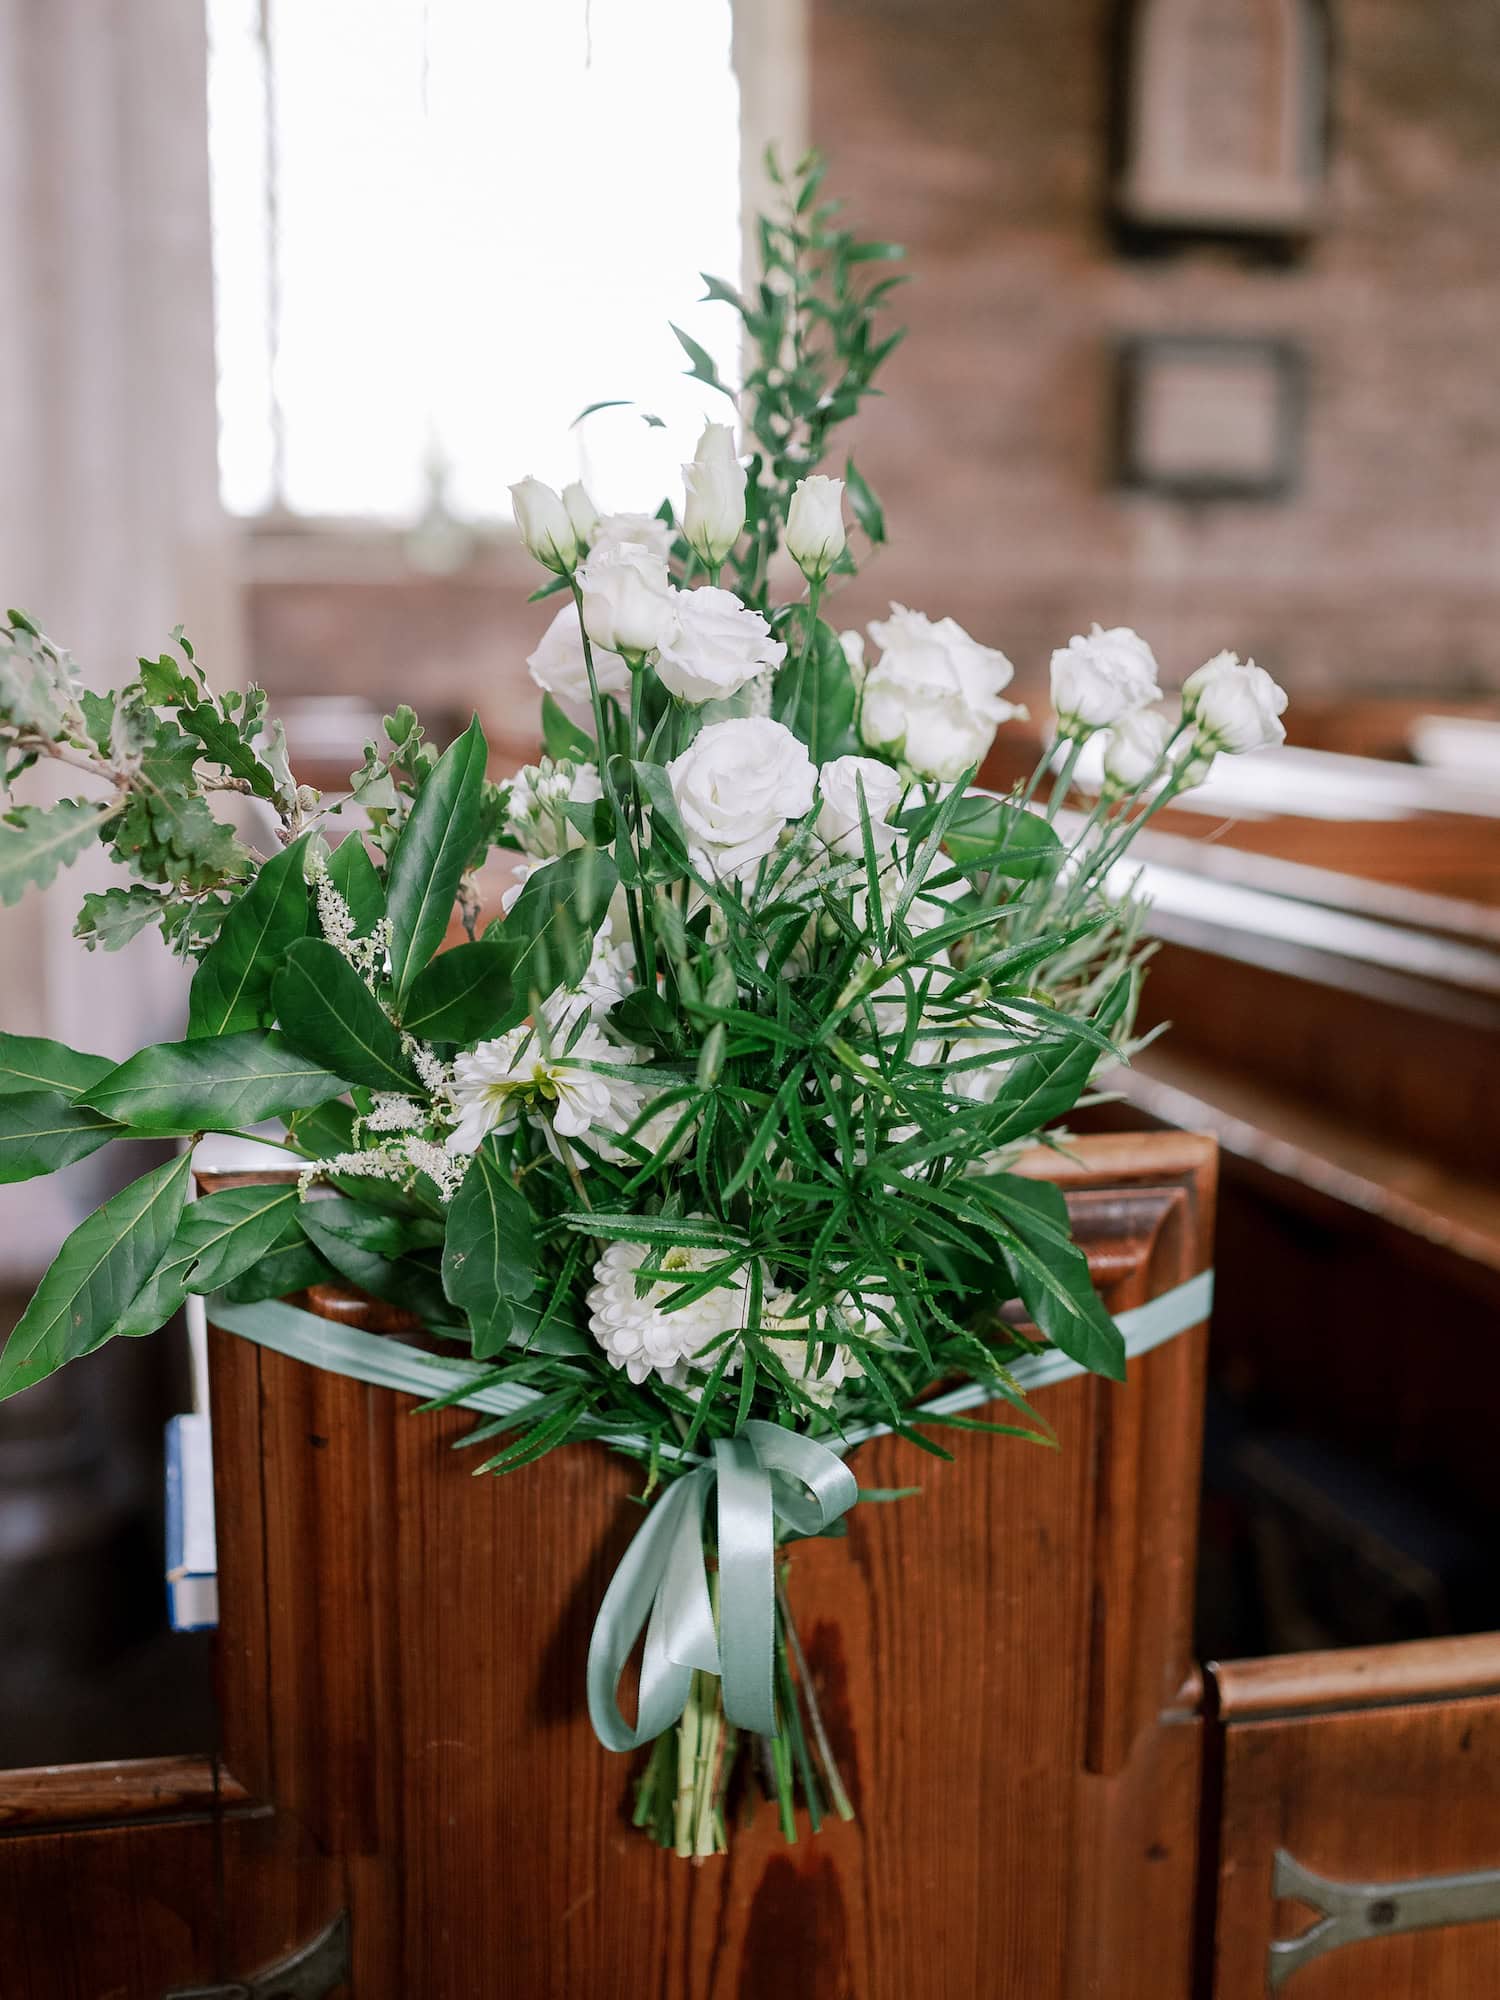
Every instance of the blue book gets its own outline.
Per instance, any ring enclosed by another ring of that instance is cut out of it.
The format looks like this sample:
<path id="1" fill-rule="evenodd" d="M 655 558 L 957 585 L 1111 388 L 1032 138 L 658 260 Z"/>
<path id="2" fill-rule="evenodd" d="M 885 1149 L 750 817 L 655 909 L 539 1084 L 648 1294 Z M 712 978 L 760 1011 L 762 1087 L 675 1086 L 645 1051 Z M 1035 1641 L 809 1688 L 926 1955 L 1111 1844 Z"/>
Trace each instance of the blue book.
<path id="1" fill-rule="evenodd" d="M 175 1631 L 184 1632 L 215 1628 L 219 1622 L 211 1435 L 207 1414 L 191 1414 L 171 1418 L 166 1427 L 166 1580 L 170 1626 Z"/>

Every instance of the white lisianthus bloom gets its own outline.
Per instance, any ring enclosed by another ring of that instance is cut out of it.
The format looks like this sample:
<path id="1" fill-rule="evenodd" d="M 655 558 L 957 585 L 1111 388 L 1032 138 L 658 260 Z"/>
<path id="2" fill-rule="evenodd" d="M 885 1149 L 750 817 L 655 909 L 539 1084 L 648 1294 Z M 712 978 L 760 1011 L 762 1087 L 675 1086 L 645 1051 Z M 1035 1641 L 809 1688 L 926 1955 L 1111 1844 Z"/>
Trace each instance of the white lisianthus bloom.
<path id="1" fill-rule="evenodd" d="M 607 1140 L 607 1134 L 622 1132 L 638 1114 L 641 1103 L 640 1087 L 590 1068 L 594 1064 L 624 1066 L 638 1059 L 638 1052 L 612 1044 L 592 1021 L 575 1033 L 569 1033 L 572 995 L 559 994 L 543 1009 L 549 1031 L 545 1037 L 532 1024 L 522 1025 L 455 1058 L 451 1099 L 456 1122 L 444 1145 L 450 1154 L 472 1154 L 490 1132 L 513 1130 L 523 1114 L 545 1122 L 566 1138 Z"/>
<path id="2" fill-rule="evenodd" d="M 536 478 L 530 476 L 510 486 L 517 529 L 529 553 L 546 567 L 559 573 L 567 573 L 572 570 L 581 551 L 578 539 L 564 503 L 555 490 Z"/>
<path id="3" fill-rule="evenodd" d="M 810 582 L 824 579 L 845 549 L 847 536 L 842 516 L 843 481 L 815 473 L 798 482 L 792 495 L 785 534 L 787 549 Z"/>
<path id="4" fill-rule="evenodd" d="M 667 765 L 667 776 L 695 859 L 705 872 L 723 876 L 746 875 L 773 848 L 788 821 L 802 818 L 812 807 L 817 775 L 804 747 L 785 725 L 765 717 L 746 717 L 712 724 L 701 730 L 685 752 Z"/>
<path id="5" fill-rule="evenodd" d="M 1251 661 L 1242 664 L 1233 652 L 1224 651 L 1216 655 L 1187 678 L 1182 691 L 1184 716 L 1195 723 L 1198 740 L 1205 749 L 1236 754 L 1276 745 L 1285 741 L 1285 730 L 1281 720 L 1289 698 L 1269 673 Z"/>
<path id="6" fill-rule="evenodd" d="M 888 620 L 871 623 L 869 633 L 882 652 L 863 680 L 859 727 L 864 741 L 925 777 L 950 782 L 983 759 L 1001 722 L 1024 715 L 1025 710 L 1000 698 L 1015 672 L 1005 654 L 977 643 L 951 617 L 935 621 L 894 603 Z"/>
<path id="7" fill-rule="evenodd" d="M 730 697 L 762 672 L 779 666 L 787 653 L 785 645 L 773 639 L 764 616 L 744 605 L 733 592 L 711 586 L 674 593 L 675 629 L 658 647 L 657 676 L 672 695 L 694 704 Z"/>
<path id="8" fill-rule="evenodd" d="M 546 859 L 583 844 L 583 835 L 566 816 L 563 809 L 570 804 L 588 805 L 599 802 L 603 796 L 598 767 L 590 764 L 576 766 L 567 760 L 542 759 L 538 765 L 522 767 L 512 779 L 506 809 L 506 825 L 528 855 Z"/>
<path id="9" fill-rule="evenodd" d="M 862 782 L 873 845 L 878 855 L 889 851 L 897 837 L 897 829 L 888 819 L 906 790 L 901 777 L 887 764 L 872 758 L 849 755 L 825 763 L 818 772 L 818 791 L 821 803 L 814 829 L 832 852 L 851 859 L 863 856 L 862 825 L 858 790 Z"/>
<path id="10" fill-rule="evenodd" d="M 1087 636 L 1074 635 L 1066 647 L 1054 650 L 1051 660 L 1051 691 L 1059 735 L 1076 739 L 1097 728 L 1111 726 L 1126 715 L 1159 699 L 1158 667 L 1150 646 L 1128 627 L 1104 629 L 1095 623 Z"/>
<path id="11" fill-rule="evenodd" d="M 561 498 L 580 547 L 588 548 L 600 521 L 598 510 L 582 481 L 575 481 L 564 487 Z"/>
<path id="12" fill-rule="evenodd" d="M 1147 781 L 1164 756 L 1173 728 L 1168 716 L 1156 709 L 1138 709 L 1123 717 L 1103 735 L 1103 788 L 1109 795 L 1120 796 L 1134 792 Z"/>
<path id="13" fill-rule="evenodd" d="M 633 512 L 621 512 L 597 517 L 589 538 L 589 546 L 592 552 L 627 544 L 645 548 L 665 563 L 670 559 L 674 533 L 672 526 L 655 515 Z"/>
<path id="14" fill-rule="evenodd" d="M 637 657 L 653 651 L 671 636 L 676 624 L 675 596 L 664 560 L 642 545 L 627 542 L 596 547 L 578 573 L 584 626 L 592 643 L 619 654 Z"/>
<path id="15" fill-rule="evenodd" d="M 683 530 L 687 541 L 706 564 L 716 567 L 723 562 L 744 528 L 747 475 L 737 456 L 733 429 L 727 425 L 708 422 L 698 442 L 693 461 L 682 467 L 685 491 Z"/>
<path id="16" fill-rule="evenodd" d="M 722 1342 L 707 1354 L 701 1351 L 728 1331 L 738 1336 L 747 1314 L 747 1281 L 740 1273 L 679 1310 L 668 1311 L 663 1308 L 686 1277 L 723 1259 L 720 1251 L 698 1248 L 669 1248 L 659 1253 L 642 1245 L 618 1241 L 609 1244 L 594 1267 L 594 1280 L 586 1299 L 591 1331 L 613 1366 L 624 1369 L 632 1382 L 643 1383 L 654 1371 L 674 1386 L 683 1386 L 690 1366 L 703 1370 L 715 1367 L 722 1353 Z M 675 1276 L 652 1280 L 641 1296 L 636 1274 L 648 1255 Z"/>
<path id="17" fill-rule="evenodd" d="M 866 676 L 866 653 L 864 636 L 857 630 L 849 629 L 839 633 L 839 642 L 855 686 L 862 687 Z"/>
<path id="18" fill-rule="evenodd" d="M 558 698 L 587 706 L 591 700 L 581 627 L 576 607 L 570 602 L 557 611 L 536 650 L 527 658 L 527 666 L 535 683 Z M 600 692 L 621 692 L 629 687 L 629 668 L 618 653 L 596 645 L 592 647 L 595 675 Z"/>

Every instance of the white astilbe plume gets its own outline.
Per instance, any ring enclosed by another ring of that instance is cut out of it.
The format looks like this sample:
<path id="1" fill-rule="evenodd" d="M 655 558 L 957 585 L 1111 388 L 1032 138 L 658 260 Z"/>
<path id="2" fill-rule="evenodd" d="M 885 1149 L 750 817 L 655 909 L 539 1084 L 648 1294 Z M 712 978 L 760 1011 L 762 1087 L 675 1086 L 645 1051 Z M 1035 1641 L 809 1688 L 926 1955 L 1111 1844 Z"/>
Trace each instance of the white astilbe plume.
<path id="1" fill-rule="evenodd" d="M 410 1097 L 394 1093 L 375 1093 L 370 1113 L 355 1120 L 354 1135 L 357 1141 L 365 1132 L 388 1132 L 420 1130 L 427 1121 L 427 1112 Z"/>
<path id="2" fill-rule="evenodd" d="M 391 931 L 388 919 L 380 919 L 368 939 L 356 937 L 353 913 L 329 875 L 326 855 L 316 846 L 309 851 L 306 873 L 314 888 L 318 920 L 323 937 L 368 982 L 384 964 L 389 948 Z"/>
<path id="3" fill-rule="evenodd" d="M 452 1160 L 438 1145 L 414 1134 L 396 1137 L 375 1148 L 340 1153 L 305 1165 L 298 1177 L 298 1193 L 304 1200 L 315 1183 L 337 1177 L 378 1179 L 408 1186 L 418 1172 L 432 1181 L 443 1201 L 451 1200 L 461 1186 L 468 1162 Z"/>
<path id="4" fill-rule="evenodd" d="M 434 1094 L 446 1091 L 451 1081 L 451 1071 L 435 1055 L 430 1047 L 408 1034 L 402 1033 L 402 1048 L 424 1088 Z"/>

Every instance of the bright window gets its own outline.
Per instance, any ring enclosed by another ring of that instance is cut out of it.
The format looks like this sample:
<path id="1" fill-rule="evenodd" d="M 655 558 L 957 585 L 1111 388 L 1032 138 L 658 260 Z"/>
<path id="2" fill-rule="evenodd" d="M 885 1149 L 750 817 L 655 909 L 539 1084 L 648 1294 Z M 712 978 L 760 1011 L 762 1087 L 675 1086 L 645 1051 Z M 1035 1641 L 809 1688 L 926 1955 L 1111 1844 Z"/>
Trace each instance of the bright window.
<path id="1" fill-rule="evenodd" d="M 735 381 L 739 362 L 729 310 L 699 303 L 704 269 L 737 280 L 740 260 L 739 99 L 731 61 L 730 0 L 210 0 L 210 132 L 218 318 L 221 489 L 231 511 L 412 521 L 438 497 L 455 516 L 476 521 L 509 518 L 508 484 L 531 471 L 556 484 L 582 475 L 604 508 L 649 507 L 673 488 L 705 415 L 724 416 L 723 398 L 681 376 L 685 361 L 666 324 L 674 320 L 711 350 L 725 380 Z M 654 429 L 633 412 L 606 410 L 568 428 L 585 402 L 626 397 L 664 421 Z"/>

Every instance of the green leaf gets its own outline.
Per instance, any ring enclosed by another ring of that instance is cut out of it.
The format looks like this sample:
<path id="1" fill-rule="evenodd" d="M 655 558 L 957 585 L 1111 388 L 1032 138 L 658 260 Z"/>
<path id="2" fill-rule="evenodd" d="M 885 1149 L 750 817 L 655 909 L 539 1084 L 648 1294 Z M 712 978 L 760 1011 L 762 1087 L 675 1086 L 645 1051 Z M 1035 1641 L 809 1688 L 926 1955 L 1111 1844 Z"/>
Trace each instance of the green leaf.
<path id="1" fill-rule="evenodd" d="M 858 470 L 851 456 L 846 462 L 845 481 L 849 502 L 857 520 L 872 544 L 879 545 L 887 539 L 883 511 L 875 494 Z"/>
<path id="2" fill-rule="evenodd" d="M 0 818 L 0 905 L 17 904 L 28 886 L 43 888 L 94 839 L 113 809 L 105 805 L 66 799 L 49 809 L 21 805 Z"/>
<path id="3" fill-rule="evenodd" d="M 0 1183 L 15 1183 L 44 1175 L 86 1157 L 121 1132 L 120 1125 L 78 1105 L 59 1090 L 42 1090 L 0 1093 Z"/>
<path id="4" fill-rule="evenodd" d="M 944 838 L 944 847 L 955 862 L 1008 877 L 1029 878 L 1054 871 L 1062 861 L 1062 848 L 1056 831 L 1042 815 L 1007 801 L 986 799 L 972 794 L 965 797 L 948 826 Z"/>
<path id="5" fill-rule="evenodd" d="M 317 1250 L 303 1237 L 264 1255 L 225 1287 L 226 1296 L 234 1303 L 248 1303 L 270 1298 L 284 1298 L 314 1284 L 331 1281 L 335 1275 Z"/>
<path id="6" fill-rule="evenodd" d="M 102 892 L 85 893 L 73 933 L 88 949 L 101 948 L 107 951 L 120 949 L 142 930 L 162 916 L 165 905 L 163 897 L 148 884 L 134 884 L 129 886 L 115 885 Z"/>
<path id="7" fill-rule="evenodd" d="M 544 693 L 541 708 L 544 752 L 555 760 L 568 759 L 577 762 L 592 762 L 596 754 L 594 739 L 570 719 L 550 693 Z"/>
<path id="8" fill-rule="evenodd" d="M 687 372 L 690 378 L 699 380 L 724 394 L 733 401 L 733 392 L 726 387 L 719 378 L 716 364 L 707 350 L 696 340 L 675 324 L 669 322 L 670 329 L 679 342 L 692 365 Z"/>
<path id="9" fill-rule="evenodd" d="M 249 1031 L 209 1039 L 163 1044 L 143 1049 L 91 1087 L 83 1098 L 89 1107 L 150 1136 L 179 1136 L 205 1131 L 233 1131 L 341 1096 L 349 1082 L 300 1054 L 287 1040 L 275 1034 Z"/>
<path id="10" fill-rule="evenodd" d="M 404 825 L 387 873 L 387 898 L 392 927 L 391 976 L 398 1004 L 404 1001 L 415 980 L 444 940 L 461 878 L 479 835 L 487 746 L 476 716 L 466 731 L 444 753 L 428 777 Z"/>
<path id="11" fill-rule="evenodd" d="M 158 1265 L 178 1225 L 191 1169 L 191 1157 L 186 1151 L 128 1186 L 80 1224 L 67 1238 L 0 1356 L 0 1400 L 28 1387 L 108 1340 Z"/>
<path id="12" fill-rule="evenodd" d="M 268 1026 L 272 1017 L 271 984 L 288 948 L 307 933 L 308 898 L 304 874 L 305 838 L 270 858 L 249 888 L 228 911 L 216 939 L 200 963 L 189 992 L 188 1039 L 194 1040 Z"/>
<path id="13" fill-rule="evenodd" d="M 1096 1293 L 1084 1254 L 1072 1240 L 1064 1197 L 1055 1184 L 1002 1174 L 969 1180 L 967 1186 L 999 1211 L 1020 1241 L 1020 1248 L 1006 1248 L 1006 1256 L 1024 1303 L 1038 1327 L 1065 1354 L 1093 1372 L 1121 1381 L 1126 1376 L 1124 1338 Z"/>
<path id="14" fill-rule="evenodd" d="M 459 945 L 439 953 L 414 982 L 402 1019 L 407 1031 L 423 1040 L 466 1043 L 498 1031 L 496 1024 L 509 1012 L 511 953 L 497 937 Z"/>
<path id="15" fill-rule="evenodd" d="M 419 1088 L 403 1051 L 401 1037 L 358 974 L 329 942 L 305 937 L 292 946 L 273 983 L 273 1003 L 281 1029 L 292 1046 L 330 1072 L 379 1091 L 412 1094 Z"/>
<path id="16" fill-rule="evenodd" d="M 461 1187 L 450 1205 L 442 1266 L 442 1283 L 448 1300 L 467 1315 L 472 1330 L 474 1354 L 482 1359 L 499 1351 L 508 1340 L 514 1320 L 512 1303 L 526 1298 L 534 1288 L 537 1256 L 529 1204 L 509 1176 L 492 1137 L 476 1151 Z"/>
<path id="17" fill-rule="evenodd" d="M 805 612 L 801 613 L 802 631 L 790 633 L 788 657 L 777 677 L 773 699 L 773 713 L 805 744 L 814 763 L 820 764 L 860 749 L 855 729 L 856 689 L 837 633 L 821 619 L 815 622 L 810 638 L 806 637 Z M 801 657 L 805 638 L 806 658 Z"/>
<path id="18" fill-rule="evenodd" d="M 1007 1074 L 1003 1091 L 995 1106 L 996 1118 L 986 1134 L 991 1147 L 1034 1135 L 1055 1118 L 1072 1108 L 1083 1092 L 1100 1057 L 1093 1043 L 1072 1041 L 1030 1052 L 1016 1060 Z M 1094 1016 L 1094 1026 L 1106 1034 L 1121 1018 L 1130 993 L 1130 975 L 1124 974 L 1118 979 Z"/>
<path id="19" fill-rule="evenodd" d="M 269 1256 L 290 1245 L 306 1248 L 296 1215 L 298 1191 L 294 1182 L 231 1187 L 185 1205 L 179 1224 L 158 1268 L 115 1328 L 116 1338 L 150 1333 L 166 1323 L 183 1304 L 188 1293 L 208 1294 L 223 1288 Z"/>
<path id="20" fill-rule="evenodd" d="M 49 1088 L 71 1098 L 79 1095 L 116 1067 L 109 1058 L 75 1051 L 58 1042 L 45 1038 L 0 1033 L 0 1094 Z"/>
<path id="21" fill-rule="evenodd" d="M 450 1314 L 438 1271 L 400 1246 L 410 1239 L 400 1233 L 402 1220 L 343 1197 L 310 1200 L 300 1205 L 299 1220 L 305 1235 L 344 1279 L 374 1296 L 406 1308 L 430 1325 L 449 1324 Z"/>
<path id="22" fill-rule="evenodd" d="M 328 877 L 351 910 L 357 937 L 368 937 L 386 913 L 384 885 L 359 833 L 349 833 L 333 851 L 328 862 Z"/>

